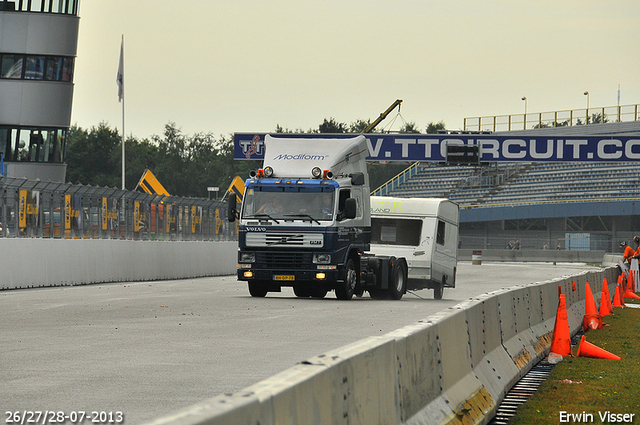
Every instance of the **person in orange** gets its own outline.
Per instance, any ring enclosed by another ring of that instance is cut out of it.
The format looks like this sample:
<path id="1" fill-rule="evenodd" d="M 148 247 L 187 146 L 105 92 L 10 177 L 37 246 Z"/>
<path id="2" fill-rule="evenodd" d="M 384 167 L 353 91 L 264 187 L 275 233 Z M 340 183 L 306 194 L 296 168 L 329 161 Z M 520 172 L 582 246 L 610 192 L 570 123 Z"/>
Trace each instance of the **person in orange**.
<path id="1" fill-rule="evenodd" d="M 635 251 L 633 255 L 630 257 L 629 262 L 631 262 L 631 259 L 639 259 L 640 257 L 640 237 L 636 236 L 634 236 L 633 240 L 638 246 Z"/>
<path id="2" fill-rule="evenodd" d="M 626 241 L 625 241 L 620 244 L 620 247 L 624 249 L 623 259 L 623 263 L 630 263 L 631 261 L 631 257 L 635 254 L 635 250 L 629 246 L 628 246 Z"/>

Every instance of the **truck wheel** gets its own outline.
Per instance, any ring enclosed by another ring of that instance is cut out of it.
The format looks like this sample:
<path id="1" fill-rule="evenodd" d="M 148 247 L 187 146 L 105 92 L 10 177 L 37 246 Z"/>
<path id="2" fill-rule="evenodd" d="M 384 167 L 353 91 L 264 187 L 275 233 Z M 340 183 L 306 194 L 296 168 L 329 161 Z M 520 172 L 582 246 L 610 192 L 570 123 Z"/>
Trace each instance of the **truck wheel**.
<path id="1" fill-rule="evenodd" d="M 444 285 L 447 279 L 443 277 L 443 282 L 437 283 L 434 287 L 434 299 L 439 300 L 441 300 L 443 296 L 444 289 Z"/>
<path id="2" fill-rule="evenodd" d="M 253 297 L 265 297 L 268 291 L 266 285 L 262 284 L 259 282 L 249 282 L 248 284 L 250 295 Z"/>
<path id="3" fill-rule="evenodd" d="M 404 261 L 396 261 L 392 271 L 391 277 L 388 288 L 389 297 L 394 300 L 400 300 L 406 291 L 407 279 L 407 269 L 406 265 Z"/>
<path id="4" fill-rule="evenodd" d="M 357 272 L 353 261 L 351 258 L 347 261 L 345 273 L 345 278 L 343 283 L 335 289 L 336 297 L 340 300 L 350 300 L 353 296 L 355 289 L 357 281 Z"/>

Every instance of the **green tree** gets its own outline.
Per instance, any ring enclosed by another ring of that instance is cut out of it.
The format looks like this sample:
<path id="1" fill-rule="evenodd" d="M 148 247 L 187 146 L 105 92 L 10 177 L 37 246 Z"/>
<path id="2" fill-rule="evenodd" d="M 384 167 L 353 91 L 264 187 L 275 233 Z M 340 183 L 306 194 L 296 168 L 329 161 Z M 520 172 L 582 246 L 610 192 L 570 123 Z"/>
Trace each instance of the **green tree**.
<path id="1" fill-rule="evenodd" d="M 325 118 L 322 124 L 319 125 L 318 132 L 321 133 L 346 133 L 348 129 L 347 125 L 344 123 L 338 123 L 333 117 L 328 120 Z"/>
<path id="2" fill-rule="evenodd" d="M 371 124 L 370 120 L 365 120 L 359 119 L 354 122 L 352 122 L 349 126 L 348 132 L 353 133 L 363 133 L 366 128 Z"/>
<path id="3" fill-rule="evenodd" d="M 445 130 L 446 128 L 444 121 L 439 121 L 438 123 L 430 122 L 427 127 L 426 129 L 426 133 L 429 134 L 434 134 L 438 133 L 439 130 Z"/>
<path id="4" fill-rule="evenodd" d="M 187 196 L 188 190 L 184 183 L 188 177 L 187 164 L 187 152 L 186 154 L 187 140 L 175 123 L 169 122 L 165 127 L 163 138 L 153 134 L 152 141 L 158 148 L 158 156 L 156 164 L 156 170 L 152 170 L 158 179 L 170 194 L 178 196 Z"/>
<path id="5" fill-rule="evenodd" d="M 120 147 L 121 140 L 117 130 L 110 128 L 105 122 L 101 122 L 97 127 L 92 127 L 88 132 L 74 125 L 70 130 L 67 146 L 66 158 L 67 168 L 67 182 L 99 186 L 118 187 L 122 177 L 119 171 L 120 161 L 115 161 L 112 153 Z"/>
<path id="6" fill-rule="evenodd" d="M 402 128 L 400 129 L 400 133 L 420 134 L 420 132 L 417 128 L 416 124 L 412 121 L 413 122 L 406 122 Z"/>
<path id="7" fill-rule="evenodd" d="M 148 139 L 138 140 L 133 137 L 129 137 L 125 143 L 125 185 L 128 190 L 132 190 L 135 188 L 146 169 L 151 170 L 155 176 L 156 170 L 156 163 L 158 159 L 158 147 L 150 142 Z M 116 158 L 115 162 L 119 163 L 121 168 L 121 147 L 111 154 Z M 164 185 L 161 179 L 160 183 Z"/>

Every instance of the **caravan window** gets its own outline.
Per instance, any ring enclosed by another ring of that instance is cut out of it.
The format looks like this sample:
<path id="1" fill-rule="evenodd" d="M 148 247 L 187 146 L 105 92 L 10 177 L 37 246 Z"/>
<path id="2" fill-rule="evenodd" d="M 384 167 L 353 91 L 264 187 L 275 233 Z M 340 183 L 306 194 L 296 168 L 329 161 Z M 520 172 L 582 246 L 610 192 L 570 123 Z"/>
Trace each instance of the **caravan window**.
<path id="1" fill-rule="evenodd" d="M 445 243 L 445 222 L 441 220 L 438 220 L 437 229 L 436 239 L 436 243 L 440 245 L 444 245 Z"/>
<path id="2" fill-rule="evenodd" d="M 379 218 L 371 218 L 371 244 L 378 244 L 399 245 L 418 246 L 420 243 L 420 237 L 422 230 L 422 220 L 399 220 Z"/>

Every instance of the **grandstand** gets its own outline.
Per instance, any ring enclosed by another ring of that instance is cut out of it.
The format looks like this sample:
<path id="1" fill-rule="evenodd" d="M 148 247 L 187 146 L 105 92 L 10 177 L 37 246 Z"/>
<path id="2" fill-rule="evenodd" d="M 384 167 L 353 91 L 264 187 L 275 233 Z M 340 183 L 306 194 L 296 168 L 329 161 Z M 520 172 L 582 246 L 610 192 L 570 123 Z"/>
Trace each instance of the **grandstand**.
<path id="1" fill-rule="evenodd" d="M 446 197 L 460 204 L 461 237 L 465 248 L 504 248 L 511 239 L 521 240 L 523 248 L 540 249 L 545 245 L 555 248 L 578 250 L 603 250 L 609 252 L 618 252 L 620 240 L 630 241 L 640 231 L 640 162 L 539 162 L 534 163 L 494 163 L 481 166 L 446 166 L 436 163 L 423 163 L 414 165 L 410 174 L 405 172 L 390 181 L 399 182 L 376 189 L 375 194 L 405 197 Z M 640 121 L 634 122 L 540 129 L 494 134 L 520 136 L 524 134 L 531 137 L 578 135 L 640 135 Z M 578 234 L 584 240 L 577 242 Z"/>
<path id="2" fill-rule="evenodd" d="M 500 164 L 490 167 L 478 167 L 462 166 L 454 167 L 427 165 L 421 168 L 415 176 L 391 191 L 388 195 L 404 197 L 446 197 L 457 202 L 462 207 L 475 206 L 537 204 L 541 203 L 583 200 L 599 201 L 622 198 L 640 198 L 640 165 L 636 163 L 550 163 Z"/>

